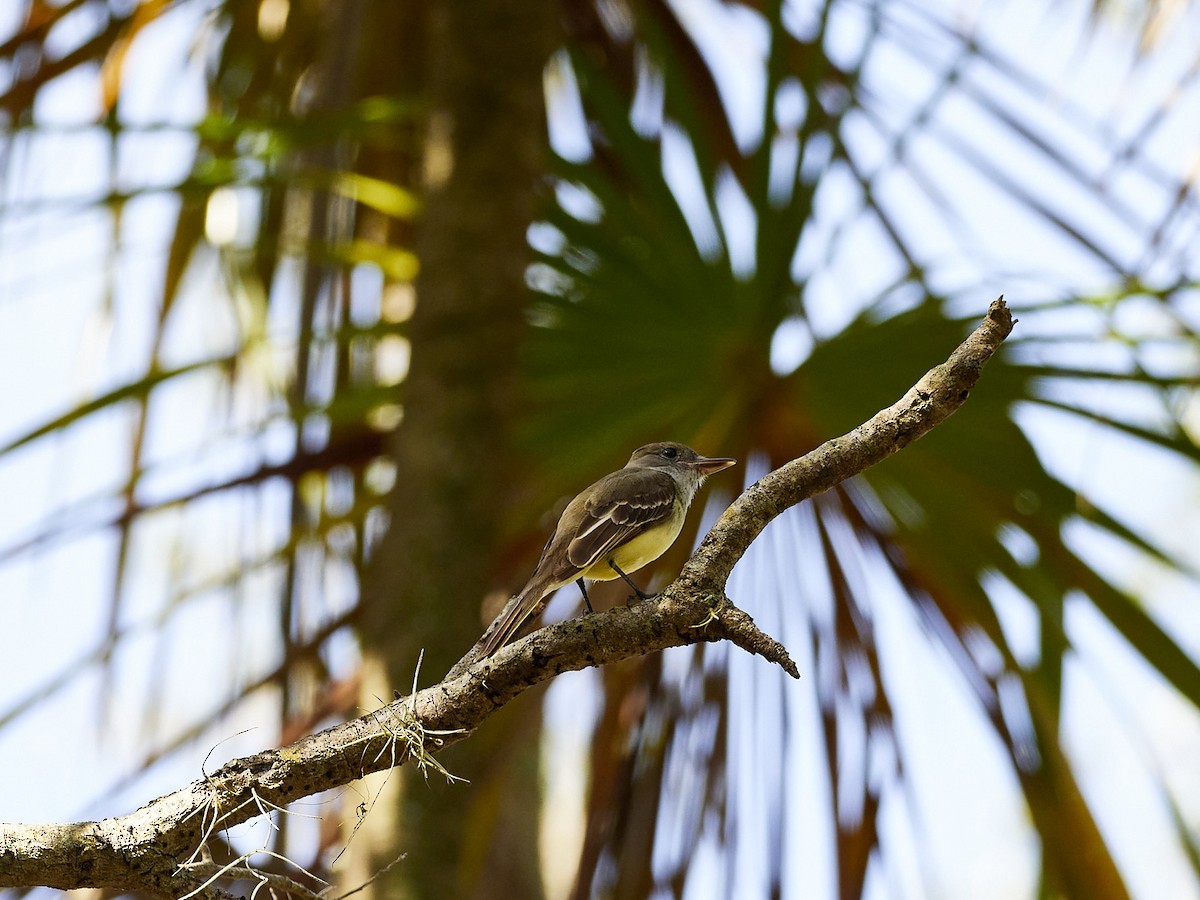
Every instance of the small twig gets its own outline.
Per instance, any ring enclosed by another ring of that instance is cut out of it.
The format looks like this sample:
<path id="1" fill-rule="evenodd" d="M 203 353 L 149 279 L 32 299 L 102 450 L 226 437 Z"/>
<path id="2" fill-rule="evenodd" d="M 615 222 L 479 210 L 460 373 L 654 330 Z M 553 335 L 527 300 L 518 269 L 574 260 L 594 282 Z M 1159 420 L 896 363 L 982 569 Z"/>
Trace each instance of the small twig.
<path id="1" fill-rule="evenodd" d="M 376 880 L 384 875 L 406 858 L 408 854 L 402 854 L 375 873 L 360 885 L 333 899 L 335 900 L 344 900 L 348 897 L 363 890 Z"/>
<path id="2" fill-rule="evenodd" d="M 188 900 L 220 880 L 253 880 L 259 883 L 255 890 L 264 885 L 273 890 L 279 890 L 310 900 L 320 900 L 324 892 L 315 892 L 286 875 L 268 872 L 244 864 L 255 853 L 265 853 L 295 867 L 295 863 L 280 854 L 265 850 L 258 850 L 241 856 L 227 864 L 219 865 L 210 859 L 187 864 L 181 868 L 190 874 L 207 879 L 201 887 L 179 897 L 178 900 Z M 318 882 L 328 885 L 321 879 L 301 867 L 296 866 L 301 871 Z"/>
<path id="3" fill-rule="evenodd" d="M 800 675 L 799 671 L 783 644 L 760 630 L 748 614 L 731 603 L 725 603 L 715 614 L 721 626 L 720 636 L 750 653 L 758 655 L 781 666 L 791 677 L 799 679 Z"/>

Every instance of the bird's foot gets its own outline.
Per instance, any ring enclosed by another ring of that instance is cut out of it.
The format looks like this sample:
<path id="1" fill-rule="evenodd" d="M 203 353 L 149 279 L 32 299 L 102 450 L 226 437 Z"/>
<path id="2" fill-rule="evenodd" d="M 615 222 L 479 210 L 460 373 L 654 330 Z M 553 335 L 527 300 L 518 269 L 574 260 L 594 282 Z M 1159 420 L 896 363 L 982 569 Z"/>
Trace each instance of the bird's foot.
<path id="1" fill-rule="evenodd" d="M 657 592 L 648 594 L 640 590 L 635 590 L 635 593 L 627 596 L 625 606 L 629 608 L 641 602 L 653 599 L 658 596 Z"/>
<path id="2" fill-rule="evenodd" d="M 613 561 L 609 559 L 609 565 L 626 584 L 633 590 L 636 597 L 636 601 L 642 601 L 650 599 L 657 594 L 648 594 L 641 590 L 635 582 Z M 629 596 L 626 601 L 626 606 L 629 607 L 635 602 L 635 596 Z"/>

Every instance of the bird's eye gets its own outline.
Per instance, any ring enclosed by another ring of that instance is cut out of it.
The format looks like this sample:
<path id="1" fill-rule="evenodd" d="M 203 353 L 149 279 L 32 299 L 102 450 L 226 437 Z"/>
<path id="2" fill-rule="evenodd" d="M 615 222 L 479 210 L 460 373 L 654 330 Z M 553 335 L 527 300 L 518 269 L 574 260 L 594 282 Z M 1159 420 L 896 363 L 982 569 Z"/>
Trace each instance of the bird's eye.
<path id="1" fill-rule="evenodd" d="M 660 452 L 661 456 L 668 459 L 673 459 L 677 457 L 678 453 L 677 449 L 673 447 L 665 447 Z"/>

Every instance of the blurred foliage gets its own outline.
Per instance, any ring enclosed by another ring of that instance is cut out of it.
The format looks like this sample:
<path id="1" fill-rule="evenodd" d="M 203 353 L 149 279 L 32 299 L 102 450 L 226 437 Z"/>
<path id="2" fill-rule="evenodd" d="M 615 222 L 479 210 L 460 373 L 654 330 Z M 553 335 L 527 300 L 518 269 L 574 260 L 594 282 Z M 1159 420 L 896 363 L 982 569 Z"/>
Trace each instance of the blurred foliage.
<path id="1" fill-rule="evenodd" d="M 1199 209 L 1174 136 L 1196 102 L 1195 60 L 1155 68 L 1188 9 L 1150 3 L 1126 34 L 1109 5 L 1047 7 L 1048 29 L 1126 56 L 1091 68 L 1147 78 L 1123 110 L 1092 110 L 1053 83 L 1053 69 L 1013 58 L 956 12 L 906 0 L 687 4 L 564 2 L 567 39 L 546 69 L 551 144 L 558 154 L 530 240 L 528 327 L 519 347 L 524 401 L 502 437 L 524 451 L 512 492 L 497 499 L 494 583 L 511 591 L 535 557 L 556 503 L 647 440 L 673 438 L 746 461 L 750 477 L 846 430 L 894 399 L 953 347 L 996 293 L 1006 292 L 1022 322 L 964 410 L 923 442 L 775 524 L 735 573 L 730 594 L 801 658 L 805 684 L 796 689 L 720 647 L 702 646 L 597 674 L 583 845 L 573 896 L 646 897 L 708 889 L 724 896 L 808 896 L 805 865 L 830 865 L 837 896 L 903 892 L 898 871 L 913 854 L 925 894 L 955 893 L 933 836 L 956 825 L 930 820 L 928 759 L 955 755 L 954 736 L 971 731 L 1004 761 L 992 791 L 1017 790 L 1041 847 L 1035 883 L 1013 889 L 1080 898 L 1126 897 L 1138 870 L 1080 771 L 1104 733 L 1072 726 L 1072 670 L 1103 667 L 1078 622 L 1099 620 L 1195 714 L 1200 688 L 1194 640 L 1165 624 L 1133 578 L 1114 573 L 1109 555 L 1164 569 L 1194 588 L 1197 562 L 1186 545 L 1138 514 L 1139 472 L 1112 486 L 1069 477 L 1053 445 L 1085 430 L 1129 442 L 1146 462 L 1196 477 L 1200 304 L 1193 244 Z M 92 354 L 82 399 L 0 434 L 0 468 L 36 453 L 93 456 L 101 477 L 63 483 L 60 502 L 3 538 L 3 565 L 65 561 L 88 536 L 102 535 L 113 561 L 97 635 L 3 697 L 0 728 L 61 701 L 84 677 L 99 675 L 105 735 L 136 722 L 136 754 L 111 781 L 115 796 L 138 799 L 154 763 L 190 759 L 246 724 L 273 721 L 279 742 L 358 710 L 360 584 L 386 520 L 406 396 L 420 229 L 443 111 L 430 102 L 417 4 L 377 2 L 26 0 L 1 40 L 4 185 L 0 250 L 13 270 L 26 243 L 101 211 L 79 244 L 102 258 L 88 269 L 88 332 L 64 322 L 62 343 Z M 499 878 L 479 840 L 503 818 L 505 765 L 531 725 L 513 715 L 494 742 L 496 761 L 455 849 L 478 885 Z M 319 833 L 292 824 L 268 845 L 324 876 L 355 825 L 331 807 Z M 1197 808 L 1152 760 L 1147 767 L 1186 864 L 1200 886 Z M 51 246 L 17 285 L 56 295 L 67 264 L 37 270 Z M 964 703 L 929 711 L 916 663 Z M 189 644 L 205 614 L 225 635 L 222 648 Z M 199 702 L 178 683 L 203 660 L 205 689 Z M 432 586 L 419 620 L 450 622 Z M 83 113 L 54 90 L 76 75 Z M 951 816 L 967 820 L 976 796 L 962 796 Z M 464 269 L 487 254 L 453 246 Z M 566 831 L 549 800 L 543 829 Z M 687 538 L 658 567 L 669 575 Z M 469 647 L 473 633 L 440 636 Z"/>

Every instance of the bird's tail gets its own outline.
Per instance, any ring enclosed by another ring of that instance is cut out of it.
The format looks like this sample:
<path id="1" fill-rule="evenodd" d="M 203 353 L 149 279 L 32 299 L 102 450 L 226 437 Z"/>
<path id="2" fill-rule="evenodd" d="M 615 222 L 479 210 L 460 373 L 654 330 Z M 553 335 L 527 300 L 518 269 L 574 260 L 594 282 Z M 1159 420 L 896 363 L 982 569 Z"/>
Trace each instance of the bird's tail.
<path id="1" fill-rule="evenodd" d="M 549 586 L 538 582 L 530 584 L 518 595 L 511 599 L 482 640 L 480 658 L 490 656 L 516 636 L 525 625 L 537 616 L 548 602 L 546 598 L 553 591 Z"/>

